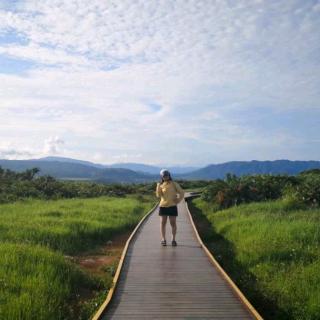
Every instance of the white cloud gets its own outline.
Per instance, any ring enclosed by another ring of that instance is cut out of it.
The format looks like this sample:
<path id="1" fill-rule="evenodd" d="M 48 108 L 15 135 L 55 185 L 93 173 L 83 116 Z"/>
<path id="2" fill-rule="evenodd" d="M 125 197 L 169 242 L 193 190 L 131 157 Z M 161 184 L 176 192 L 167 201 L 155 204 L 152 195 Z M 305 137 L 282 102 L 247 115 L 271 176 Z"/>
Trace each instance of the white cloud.
<path id="1" fill-rule="evenodd" d="M 125 154 L 120 154 L 112 156 L 112 159 L 117 162 L 128 162 L 133 160 L 136 161 L 143 161 L 143 156 L 140 152 L 140 154 L 133 154 L 123 153 Z"/>
<path id="2" fill-rule="evenodd" d="M 21 148 L 18 149 L 20 150 L 14 149 L 7 149 L 1 148 L 0 151 L 0 157 L 4 159 L 10 159 L 15 160 L 29 158 L 33 156 L 34 155 L 33 153 L 28 151 L 29 150 L 21 150 Z"/>
<path id="3" fill-rule="evenodd" d="M 0 144 L 0 159 L 11 159 L 16 160 L 20 159 L 29 158 L 35 155 L 35 154 L 31 148 L 25 147 L 22 148 L 14 145 L 13 143 L 9 142 L 1 141 Z"/>
<path id="4" fill-rule="evenodd" d="M 87 66 L 94 67 L 94 63 L 86 58 L 82 56 L 78 55 L 71 55 L 66 53 L 66 51 L 57 49 L 51 49 L 43 47 L 37 44 L 31 44 L 27 45 L 7 45 L 0 47 L 0 54 L 4 54 L 13 57 L 31 61 L 40 64 L 54 65 L 67 64 L 67 65 L 71 64 L 75 66 L 79 65 L 83 67 Z"/>
<path id="5" fill-rule="evenodd" d="M 6 139 L 19 140 L 18 136 L 29 137 L 30 142 L 39 134 L 44 137 L 67 137 L 68 147 L 64 152 L 97 158 L 109 162 L 123 155 L 128 161 L 140 153 L 144 162 L 163 162 L 161 158 L 166 150 L 172 162 L 193 161 L 193 150 L 197 150 L 199 157 L 218 157 L 210 148 L 224 148 L 226 157 L 237 158 L 234 145 L 250 148 L 266 143 L 264 133 L 251 123 L 242 124 L 224 110 L 243 110 L 243 116 L 251 110 L 262 107 L 272 110 L 319 110 L 319 54 L 320 44 L 319 33 L 320 21 L 317 17 L 318 6 L 314 2 L 242 1 L 233 2 L 221 1 L 112 1 L 48 0 L 40 1 L 23 1 L 12 10 L 0 10 L 0 34 L 13 31 L 25 39 L 27 43 L 0 44 L 0 55 L 32 62 L 30 70 L 19 75 L 0 74 L 0 135 Z M 162 107 L 158 112 L 149 108 L 150 102 Z M 51 148 L 49 142 L 45 150 L 59 151 L 58 146 Z M 200 144 L 197 148 L 189 143 Z M 274 138 L 279 133 L 275 129 Z"/>
<path id="6" fill-rule="evenodd" d="M 43 150 L 44 154 L 53 155 L 61 153 L 61 151 L 60 149 L 63 144 L 64 146 L 64 141 L 60 138 L 57 136 L 53 136 L 55 137 L 49 137 L 49 138 L 45 140 Z"/>

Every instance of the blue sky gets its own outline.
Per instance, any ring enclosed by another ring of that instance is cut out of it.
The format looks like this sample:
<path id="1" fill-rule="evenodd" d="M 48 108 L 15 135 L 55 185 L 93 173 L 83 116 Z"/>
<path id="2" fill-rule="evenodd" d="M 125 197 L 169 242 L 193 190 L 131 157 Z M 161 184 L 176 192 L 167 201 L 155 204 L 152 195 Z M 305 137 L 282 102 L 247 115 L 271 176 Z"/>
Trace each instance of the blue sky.
<path id="1" fill-rule="evenodd" d="M 115 1 L 51 0 L 5 1 L 0 2 L 0 158 L 25 159 L 54 155 L 70 157 L 108 164 L 118 162 L 138 162 L 157 165 L 204 165 L 239 160 L 320 160 L 320 1 L 265 1 L 261 0 L 243 1 L 201 0 L 179 1 L 159 0 L 141 1 L 121 0 Z"/>

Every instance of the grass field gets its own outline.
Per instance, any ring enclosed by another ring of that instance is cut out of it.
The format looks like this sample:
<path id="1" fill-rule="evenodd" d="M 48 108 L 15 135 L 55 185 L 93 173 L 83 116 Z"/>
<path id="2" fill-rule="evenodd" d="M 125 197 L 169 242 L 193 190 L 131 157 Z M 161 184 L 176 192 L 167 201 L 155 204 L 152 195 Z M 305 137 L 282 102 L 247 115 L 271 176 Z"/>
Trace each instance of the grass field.
<path id="1" fill-rule="evenodd" d="M 218 261 L 265 319 L 283 319 L 316 320 L 320 318 L 320 209 L 295 209 L 282 200 L 245 204 L 223 210 L 217 211 L 199 198 L 193 200 L 189 206 L 201 236 L 208 247 Z"/>
<path id="2" fill-rule="evenodd" d="M 97 308 L 104 298 L 112 280 L 112 275 L 103 279 L 91 276 L 67 259 L 66 256 L 80 253 L 84 250 L 93 249 L 105 243 L 115 235 L 135 227 L 138 222 L 153 206 L 157 201 L 151 197 L 138 197 L 131 195 L 124 198 L 108 197 L 103 197 L 87 199 L 70 199 L 45 201 L 30 199 L 0 206 L 0 319 L 88 319 L 93 307 Z M 96 300 L 94 306 L 82 311 L 76 301 L 81 291 L 100 290 L 101 295 Z"/>

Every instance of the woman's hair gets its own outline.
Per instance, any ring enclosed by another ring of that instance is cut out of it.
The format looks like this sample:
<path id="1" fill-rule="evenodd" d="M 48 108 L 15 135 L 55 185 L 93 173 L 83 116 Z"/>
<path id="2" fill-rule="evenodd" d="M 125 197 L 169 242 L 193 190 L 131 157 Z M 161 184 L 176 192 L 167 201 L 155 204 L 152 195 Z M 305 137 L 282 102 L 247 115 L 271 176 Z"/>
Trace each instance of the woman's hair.
<path id="1" fill-rule="evenodd" d="M 168 180 L 172 181 L 172 178 L 170 172 L 169 174 L 169 179 Z M 165 180 L 164 181 L 163 177 L 161 177 L 161 182 L 162 184 Z"/>

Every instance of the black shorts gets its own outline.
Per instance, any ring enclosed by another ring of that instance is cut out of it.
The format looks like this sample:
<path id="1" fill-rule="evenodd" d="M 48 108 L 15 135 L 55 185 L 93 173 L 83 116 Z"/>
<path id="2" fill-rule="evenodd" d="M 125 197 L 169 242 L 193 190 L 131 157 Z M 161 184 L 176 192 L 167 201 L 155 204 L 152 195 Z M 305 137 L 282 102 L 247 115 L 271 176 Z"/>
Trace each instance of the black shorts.
<path id="1" fill-rule="evenodd" d="M 178 212 L 176 204 L 175 206 L 165 207 L 161 207 L 160 205 L 159 210 L 159 216 L 165 216 L 163 215 L 174 216 L 178 216 Z"/>

